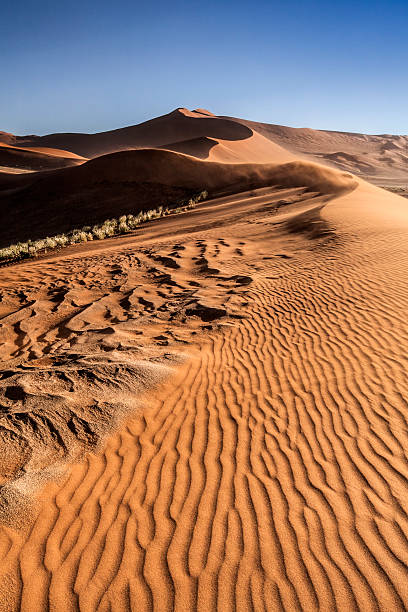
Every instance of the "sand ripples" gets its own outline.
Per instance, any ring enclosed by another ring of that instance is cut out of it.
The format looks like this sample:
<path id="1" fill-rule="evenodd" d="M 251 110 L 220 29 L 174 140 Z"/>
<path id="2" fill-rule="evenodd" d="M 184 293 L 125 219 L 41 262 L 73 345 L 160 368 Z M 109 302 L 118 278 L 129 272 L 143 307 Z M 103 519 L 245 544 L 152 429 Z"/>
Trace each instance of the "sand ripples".
<path id="1" fill-rule="evenodd" d="M 48 485 L 41 495 L 39 515 L 26 531 L 0 527 L 0 587 L 2 610 L 98 611 L 143 610 L 165 611 L 365 610 L 405 610 L 408 605 L 408 495 L 407 346 L 408 342 L 406 272 L 408 260 L 405 229 L 381 226 L 358 205 L 359 191 L 329 207 L 319 222 L 316 216 L 321 200 L 292 201 L 294 208 L 270 212 L 268 201 L 240 210 L 249 216 L 239 218 L 235 203 L 221 200 L 219 218 L 206 220 L 203 229 L 173 242 L 154 246 L 119 245 L 103 256 L 97 252 L 82 271 L 76 259 L 58 264 L 72 269 L 71 308 L 65 319 L 66 337 L 55 337 L 79 349 L 82 337 L 99 347 L 135 350 L 128 330 L 144 330 L 146 344 L 137 349 L 143 353 L 166 345 L 189 356 L 159 390 L 137 399 L 145 408 L 108 440 L 104 450 L 71 467 L 64 481 Z M 27 330 L 24 342 L 18 346 L 19 330 L 4 326 L 5 350 L 17 361 L 36 348 L 51 360 L 57 353 L 53 329 L 61 329 L 57 311 L 67 302 L 66 293 L 50 296 L 46 287 L 40 306 L 48 311 L 49 335 L 37 334 L 36 312 L 17 318 Z M 101 299 L 85 300 L 81 281 Z M 113 279 L 101 279 L 99 272 L 109 268 Z M 227 226 L 230 207 L 235 221 Z M 31 294 L 22 297 L 21 311 Z M 218 319 L 208 325 L 207 315 Z M 108 341 L 102 331 L 109 325 Z"/>
<path id="2" fill-rule="evenodd" d="M 266 270 L 248 293 L 248 316 L 221 334 L 209 336 L 156 399 L 120 433 L 111 438 L 102 456 L 89 456 L 86 463 L 74 467 L 66 483 L 47 492 L 42 511 L 23 545 L 10 535 L 10 546 L 2 549 L 2 566 L 18 569 L 21 580 L 14 588 L 22 609 L 79 610 L 405 610 L 408 600 L 408 518 L 405 505 L 408 494 L 406 345 L 408 332 L 405 321 L 407 298 L 402 275 L 406 260 L 393 261 L 394 278 L 390 280 L 390 267 L 367 249 L 359 257 L 341 258 L 341 246 L 326 246 L 299 270 L 292 262 L 278 280 L 268 280 Z"/>

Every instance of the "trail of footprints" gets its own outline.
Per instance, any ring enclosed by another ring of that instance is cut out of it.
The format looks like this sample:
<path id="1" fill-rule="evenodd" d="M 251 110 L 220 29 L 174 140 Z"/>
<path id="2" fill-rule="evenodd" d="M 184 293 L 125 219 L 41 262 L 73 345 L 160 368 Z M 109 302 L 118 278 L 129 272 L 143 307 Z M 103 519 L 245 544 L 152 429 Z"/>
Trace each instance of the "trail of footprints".
<path id="1" fill-rule="evenodd" d="M 231 273 L 236 265 L 233 248 L 222 241 L 196 241 L 187 244 L 175 243 L 152 248 L 143 245 L 136 251 L 130 248 L 83 259 L 76 258 L 18 268 L 18 276 L 1 294 L 0 355 L 7 368 L 0 375 L 0 431 L 4 452 L 0 458 L 0 486 L 63 461 L 74 460 L 87 450 L 96 447 L 114 422 L 129 409 L 128 405 L 140 390 L 155 382 L 171 363 L 172 353 L 191 341 L 191 337 L 203 327 L 207 330 L 234 317 L 245 317 L 246 289 L 251 277 Z M 8 489 L 0 489 L 0 520 L 5 499 Z"/>
<path id="2" fill-rule="evenodd" d="M 252 282 L 249 276 L 230 273 L 236 264 L 234 259 L 242 256 L 242 245 L 238 252 L 221 239 L 211 244 L 198 240 L 186 246 L 178 243 L 159 249 L 142 247 L 136 253 L 131 249 L 107 256 L 90 256 L 83 260 L 76 259 L 50 264 L 44 263 L 28 269 L 26 278 L 22 273 L 18 283 L 25 289 L 4 289 L 1 293 L 1 308 L 11 310 L 0 318 L 0 338 L 1 358 L 5 361 L 37 358 L 82 342 L 83 334 L 91 335 L 109 326 L 114 330 L 115 326 L 131 319 L 142 324 L 160 322 L 185 322 L 185 310 L 202 303 L 202 312 L 208 306 L 208 316 L 211 320 L 211 307 L 234 301 L 231 296 L 245 295 L 245 286 Z M 226 314 L 239 315 L 239 308 L 232 307 Z M 58 282 L 53 281 L 60 271 L 62 279 Z M 108 349 L 113 346 L 110 338 Z"/>

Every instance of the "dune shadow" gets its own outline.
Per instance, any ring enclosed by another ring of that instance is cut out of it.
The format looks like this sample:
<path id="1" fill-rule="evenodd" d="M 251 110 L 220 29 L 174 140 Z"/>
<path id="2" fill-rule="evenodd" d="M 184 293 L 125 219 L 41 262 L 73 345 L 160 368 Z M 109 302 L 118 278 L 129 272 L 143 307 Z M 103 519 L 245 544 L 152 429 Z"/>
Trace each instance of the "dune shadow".
<path id="1" fill-rule="evenodd" d="M 196 138 L 168 144 L 160 146 L 159 148 L 196 157 L 203 160 L 208 159 L 211 149 L 219 143 L 214 139 L 204 137 Z"/>
<path id="2" fill-rule="evenodd" d="M 294 216 L 289 220 L 285 222 L 286 229 L 291 233 L 296 234 L 300 234 L 311 240 L 317 240 L 321 239 L 332 240 L 336 238 L 337 234 L 334 227 L 331 224 L 321 217 L 321 212 L 327 203 L 320 203 L 314 207 Z"/>

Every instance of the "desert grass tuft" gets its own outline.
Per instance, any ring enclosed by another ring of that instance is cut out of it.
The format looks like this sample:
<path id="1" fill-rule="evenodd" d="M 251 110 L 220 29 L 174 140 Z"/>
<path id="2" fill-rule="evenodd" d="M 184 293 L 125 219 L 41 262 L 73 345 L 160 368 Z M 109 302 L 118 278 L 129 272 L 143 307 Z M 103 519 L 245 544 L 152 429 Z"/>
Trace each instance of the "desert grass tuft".
<path id="1" fill-rule="evenodd" d="M 21 242 L 0 249 L 0 262 L 13 261 L 34 257 L 41 253 L 45 253 L 50 250 L 84 242 L 103 239 L 130 232 L 143 223 L 172 214 L 179 214 L 195 207 L 197 203 L 208 197 L 208 191 L 203 191 L 193 196 L 187 201 L 175 206 L 166 207 L 162 206 L 149 210 L 140 212 L 136 214 L 121 215 L 120 217 L 106 220 L 101 224 L 90 226 L 85 226 L 80 229 L 74 229 L 67 233 L 44 238 L 33 241 Z"/>

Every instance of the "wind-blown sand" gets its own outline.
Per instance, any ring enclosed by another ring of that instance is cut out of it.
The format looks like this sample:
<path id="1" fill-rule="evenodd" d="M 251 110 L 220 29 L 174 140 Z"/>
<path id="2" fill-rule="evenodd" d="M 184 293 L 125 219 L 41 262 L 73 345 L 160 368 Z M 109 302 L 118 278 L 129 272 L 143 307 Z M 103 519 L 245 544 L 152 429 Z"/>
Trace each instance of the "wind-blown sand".
<path id="1" fill-rule="evenodd" d="M 407 320 L 408 211 L 406 200 L 347 174 L 310 164 L 283 159 L 275 169 L 258 166 L 257 185 L 239 182 L 234 192 L 221 193 L 182 215 L 159 219 L 126 236 L 82 245 L 30 262 L 0 269 L 0 336 L 3 373 L 0 382 L 0 429 L 6 452 L 1 451 L 0 610 L 206 610 L 405 610 L 408 605 L 408 521 L 405 507 L 408 492 L 407 363 Z M 162 157 L 190 168 L 208 168 L 187 156 Z M 218 161 L 205 180 L 227 171 Z M 89 174 L 85 164 L 68 172 Z M 244 170 L 232 164 L 230 177 Z"/>

